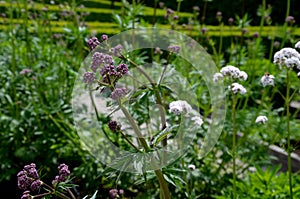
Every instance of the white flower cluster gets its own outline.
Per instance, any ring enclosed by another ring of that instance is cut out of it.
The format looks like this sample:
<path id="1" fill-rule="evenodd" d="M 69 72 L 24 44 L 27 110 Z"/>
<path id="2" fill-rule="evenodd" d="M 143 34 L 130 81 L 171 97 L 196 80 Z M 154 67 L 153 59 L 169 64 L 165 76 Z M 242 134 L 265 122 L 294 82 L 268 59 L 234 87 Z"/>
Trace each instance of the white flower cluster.
<path id="1" fill-rule="evenodd" d="M 199 116 L 195 116 L 190 119 L 197 125 L 200 126 L 203 124 L 203 121 L 201 117 Z"/>
<path id="2" fill-rule="evenodd" d="M 191 105 L 187 102 L 183 100 L 177 100 L 179 101 L 174 101 L 169 104 L 169 110 L 170 112 L 175 114 L 178 115 L 182 114 L 186 114 L 197 128 L 199 128 L 203 123 L 203 121 L 201 117 L 198 112 L 193 109 L 192 109 Z"/>
<path id="3" fill-rule="evenodd" d="M 174 101 L 169 104 L 169 108 L 170 112 L 175 113 L 173 114 L 179 115 L 183 113 L 188 113 L 192 111 L 192 107 L 187 102 L 183 100 L 177 100 L 179 101 Z"/>
<path id="4" fill-rule="evenodd" d="M 287 47 L 288 48 L 284 48 L 274 54 L 274 59 L 273 63 L 278 64 L 280 69 L 284 66 L 289 69 L 291 69 L 295 67 L 297 67 L 297 69 L 300 69 L 300 54 L 295 49 Z"/>
<path id="5" fill-rule="evenodd" d="M 216 78 L 216 80 L 217 80 L 221 79 L 216 77 L 220 77 L 220 74 L 224 76 L 224 77 L 226 76 L 230 77 L 234 79 L 239 79 L 244 81 L 247 80 L 248 76 L 246 72 L 244 71 L 242 71 L 236 67 L 231 65 L 227 65 L 229 66 L 226 66 L 222 68 L 221 67 L 220 73 L 216 73 L 214 76 L 214 82 Z"/>
<path id="6" fill-rule="evenodd" d="M 267 122 L 268 120 L 269 119 L 265 116 L 258 116 L 255 121 L 257 123 L 263 123 L 263 124 Z"/>
<path id="7" fill-rule="evenodd" d="M 224 77 L 222 73 L 215 73 L 213 77 L 213 81 L 216 82 L 217 82 L 222 79 L 224 78 L 222 77 Z"/>
<path id="8" fill-rule="evenodd" d="M 274 86 L 274 81 L 275 77 L 274 76 L 267 73 L 267 74 L 264 75 L 261 79 L 261 83 L 263 86 L 264 87 L 268 86 L 269 85 Z"/>
<path id="9" fill-rule="evenodd" d="M 244 94 L 246 93 L 246 90 L 241 84 L 237 83 L 232 83 L 230 87 L 231 91 L 235 94 L 239 93 L 243 95 Z"/>

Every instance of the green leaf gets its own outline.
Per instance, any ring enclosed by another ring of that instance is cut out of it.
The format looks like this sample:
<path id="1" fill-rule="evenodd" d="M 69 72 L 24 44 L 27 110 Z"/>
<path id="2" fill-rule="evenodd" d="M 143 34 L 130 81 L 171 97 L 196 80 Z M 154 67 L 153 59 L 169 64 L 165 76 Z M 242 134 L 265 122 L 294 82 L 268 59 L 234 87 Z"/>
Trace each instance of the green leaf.
<path id="1" fill-rule="evenodd" d="M 169 133 L 171 133 L 173 129 L 177 128 L 180 125 L 173 125 L 175 126 L 167 127 L 153 138 L 150 144 L 152 146 L 156 146 L 158 143 L 169 135 Z"/>

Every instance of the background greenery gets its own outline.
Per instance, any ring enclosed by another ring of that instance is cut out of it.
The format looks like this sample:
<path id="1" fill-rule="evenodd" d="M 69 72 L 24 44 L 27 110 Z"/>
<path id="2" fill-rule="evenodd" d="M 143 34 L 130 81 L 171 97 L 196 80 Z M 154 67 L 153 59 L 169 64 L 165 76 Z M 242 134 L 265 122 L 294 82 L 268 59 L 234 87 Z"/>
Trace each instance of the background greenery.
<path id="1" fill-rule="evenodd" d="M 94 34 L 99 37 L 103 34 L 112 35 L 131 28 L 134 20 L 136 27 L 152 27 L 154 9 L 146 6 L 153 6 L 153 1 L 140 1 L 146 5 L 139 8 L 115 0 L 112 8 L 111 1 L 102 0 L 76 1 L 55 1 L 55 5 L 48 1 L 19 1 L 1 1 L 0 36 L 0 158 L 1 162 L 0 189 L 2 194 L 12 196 L 9 198 L 20 198 L 21 193 L 17 188 L 16 173 L 27 164 L 35 161 L 49 183 L 55 175 L 57 165 L 64 162 L 69 165 L 75 178 L 74 183 L 78 184 L 77 190 L 80 195 L 92 194 L 96 190 L 100 190 L 101 198 L 107 198 L 109 189 L 117 185 L 124 189 L 127 197 L 148 198 L 158 193 L 156 183 L 153 174 L 143 178 L 126 174 L 119 174 L 109 170 L 95 160 L 84 148 L 73 125 L 70 98 L 74 81 L 81 63 L 89 52 L 85 42 Z M 296 8 L 300 6 L 298 1 L 292 0 L 290 15 L 295 17 L 296 23 L 289 27 L 285 22 L 286 6 L 285 1 L 265 1 L 272 5 L 271 24 L 261 24 L 261 16 L 256 14 L 261 2 L 253 1 L 194 1 L 182 1 L 175 27 L 164 17 L 167 7 L 177 10 L 178 1 L 166 1 L 163 9 L 157 10 L 156 22 L 158 27 L 172 28 L 191 36 L 207 49 L 219 67 L 229 64 L 233 64 L 248 72 L 250 79 L 247 84 L 248 95 L 239 101 L 237 120 L 238 128 L 243 135 L 240 141 L 240 153 L 242 164 L 238 170 L 246 180 L 240 180 L 238 187 L 244 198 L 256 198 L 265 193 L 265 198 L 285 198 L 289 192 L 285 186 L 287 178 L 285 173 L 276 176 L 278 169 L 273 167 L 265 172 L 254 173 L 248 172 L 249 168 L 272 165 L 272 157 L 268 156 L 268 146 L 272 144 L 285 147 L 283 101 L 277 91 L 284 93 L 284 74 L 272 64 L 272 56 L 279 48 L 274 47 L 274 41 L 278 41 L 283 46 L 293 46 L 300 36 L 300 32 L 298 28 L 299 12 Z M 231 193 L 231 174 L 228 168 L 232 159 L 228 149 L 231 144 L 230 123 L 226 123 L 220 141 L 212 152 L 202 160 L 197 157 L 196 143 L 191 144 L 191 150 L 180 162 L 165 169 L 171 191 L 177 194 L 179 198 L 184 198 L 188 192 L 190 197 L 211 198 L 229 198 Z M 198 88 L 199 104 L 203 110 L 209 111 L 208 93 L 200 76 L 190 71 L 182 70 L 186 67 L 178 67 L 186 76 L 191 84 Z M 276 88 L 263 89 L 259 82 L 262 75 L 267 72 L 276 76 Z M 298 146 L 299 136 L 299 122 L 294 118 L 291 131 L 295 150 Z M 252 119 L 260 114 L 268 114 L 270 122 L 265 126 L 257 126 Z M 297 91 L 299 83 L 295 74 L 292 78 L 292 89 Z M 176 66 L 189 66 L 183 60 L 175 59 L 173 63 Z M 185 167 L 190 163 L 196 165 L 197 171 L 190 172 Z M 200 7 L 200 15 L 195 15 L 190 8 L 196 5 Z M 299 177 L 295 175 L 295 188 L 299 196 Z M 222 11 L 222 25 L 216 18 L 216 11 Z M 22 76 L 20 72 L 27 67 L 33 71 Z M 201 21 L 205 3 L 207 7 L 205 21 Z M 236 22 L 230 27 L 227 21 L 232 16 Z M 182 27 L 182 23 L 189 24 L 193 26 L 191 30 Z M 296 119 L 299 109 L 294 109 L 293 113 Z M 262 33 L 257 37 L 252 36 L 256 31 Z M 242 28 L 247 28 L 247 33 L 242 35 Z M 230 109 L 226 115 L 230 121 L 231 114 Z M 201 32 L 202 28 L 209 29 L 206 33 Z"/>

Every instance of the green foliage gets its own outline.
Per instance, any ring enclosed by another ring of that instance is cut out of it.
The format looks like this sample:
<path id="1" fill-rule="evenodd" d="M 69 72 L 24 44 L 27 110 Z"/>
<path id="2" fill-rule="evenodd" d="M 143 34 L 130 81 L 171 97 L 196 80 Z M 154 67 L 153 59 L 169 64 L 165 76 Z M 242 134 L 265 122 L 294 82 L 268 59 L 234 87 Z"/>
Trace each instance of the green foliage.
<path id="1" fill-rule="evenodd" d="M 243 181 L 239 181 L 237 185 L 238 187 L 238 194 L 240 198 L 251 199 L 280 199 L 289 198 L 288 177 L 286 173 L 279 172 L 280 166 L 271 168 L 270 166 L 264 169 L 260 167 L 255 167 L 255 171 L 247 174 L 247 177 Z M 300 180 L 298 176 L 294 176 L 293 179 L 294 182 L 293 187 L 294 193 L 294 197 L 298 198 L 300 193 L 299 180 Z M 224 191 L 222 196 L 216 196 L 215 199 L 221 199 L 230 198 L 232 193 L 230 189 Z"/>

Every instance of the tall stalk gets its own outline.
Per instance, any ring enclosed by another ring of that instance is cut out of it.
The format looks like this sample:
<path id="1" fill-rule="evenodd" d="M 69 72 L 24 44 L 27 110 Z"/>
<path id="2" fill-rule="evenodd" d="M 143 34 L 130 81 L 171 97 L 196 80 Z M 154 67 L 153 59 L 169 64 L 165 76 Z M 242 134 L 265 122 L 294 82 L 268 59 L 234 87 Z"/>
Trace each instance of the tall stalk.
<path id="1" fill-rule="evenodd" d="M 238 198 L 237 197 L 236 184 L 236 109 L 237 97 L 234 93 L 232 96 L 232 149 L 233 167 L 233 193 L 234 199 Z"/>
<path id="2" fill-rule="evenodd" d="M 280 48 L 282 48 L 284 45 L 286 41 L 287 31 L 288 21 L 287 23 L 286 19 L 283 27 L 283 37 Z M 290 0 L 287 0 L 287 6 L 285 19 L 289 16 L 290 12 Z"/>
<path id="3" fill-rule="evenodd" d="M 290 92 L 289 75 L 289 69 L 287 69 L 286 76 L 286 96 L 285 100 L 286 112 L 286 117 L 287 135 L 287 141 L 288 163 L 288 170 L 289 184 L 290 198 L 293 199 L 292 181 L 292 171 L 291 158 L 291 154 L 290 137 L 290 112 L 289 108 L 290 104 Z"/>

